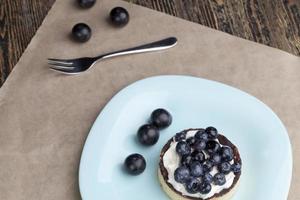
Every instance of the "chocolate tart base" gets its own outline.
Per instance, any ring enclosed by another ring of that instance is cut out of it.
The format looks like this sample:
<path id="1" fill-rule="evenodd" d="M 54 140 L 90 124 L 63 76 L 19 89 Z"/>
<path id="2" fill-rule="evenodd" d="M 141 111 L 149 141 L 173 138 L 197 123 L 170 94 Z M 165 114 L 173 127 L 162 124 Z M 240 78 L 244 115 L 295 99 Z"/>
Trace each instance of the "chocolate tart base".
<path id="1" fill-rule="evenodd" d="M 158 173 L 158 177 L 161 185 L 163 189 L 170 198 L 170 199 L 175 200 L 203 200 L 205 199 L 200 198 L 192 197 L 184 195 L 178 191 L 174 189 L 174 188 L 168 181 L 168 173 L 165 167 L 164 168 L 163 157 L 165 153 L 168 149 L 169 149 L 170 145 L 173 140 L 173 138 L 171 138 L 163 148 L 160 154 L 160 159 Z M 220 192 L 215 194 L 211 197 L 206 199 L 205 200 L 229 200 L 234 194 L 238 185 L 241 174 L 242 173 L 237 173 L 230 188 L 225 189 Z M 218 138 L 219 142 L 223 145 L 229 146 L 233 149 L 234 155 L 234 162 L 242 164 L 242 162 L 237 147 L 233 144 L 224 136 L 220 134 L 219 134 Z M 183 131 L 187 132 L 193 130 L 199 130 L 197 129 L 188 129 Z"/>

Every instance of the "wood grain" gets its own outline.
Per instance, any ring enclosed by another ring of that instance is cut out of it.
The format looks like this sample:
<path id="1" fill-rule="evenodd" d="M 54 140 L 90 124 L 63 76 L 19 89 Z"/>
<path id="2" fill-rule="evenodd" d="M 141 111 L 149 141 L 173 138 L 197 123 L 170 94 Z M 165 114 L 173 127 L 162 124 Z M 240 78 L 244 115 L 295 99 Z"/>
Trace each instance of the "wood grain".
<path id="1" fill-rule="evenodd" d="M 232 0 L 125 0 L 131 2 L 191 21 L 250 40 L 281 49 L 296 55 L 300 55 L 300 0 Z M 55 0 L 0 0 L 0 86 L 2 85 L 25 49 L 51 7 Z"/>

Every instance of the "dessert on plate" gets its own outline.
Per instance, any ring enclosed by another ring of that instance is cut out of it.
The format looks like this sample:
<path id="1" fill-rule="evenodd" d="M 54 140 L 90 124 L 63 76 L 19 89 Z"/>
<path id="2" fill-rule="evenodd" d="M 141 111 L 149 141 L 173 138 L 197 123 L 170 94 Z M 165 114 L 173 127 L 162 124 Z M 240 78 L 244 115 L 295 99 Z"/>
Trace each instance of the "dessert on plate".
<path id="1" fill-rule="evenodd" d="M 163 189 L 172 200 L 227 200 L 231 198 L 238 186 L 241 174 L 241 169 L 242 163 L 239 152 L 237 147 L 233 144 L 223 135 L 219 134 L 216 128 L 212 127 L 209 127 L 205 129 L 188 129 L 178 133 L 167 142 L 161 151 L 158 173 L 160 183 Z"/>

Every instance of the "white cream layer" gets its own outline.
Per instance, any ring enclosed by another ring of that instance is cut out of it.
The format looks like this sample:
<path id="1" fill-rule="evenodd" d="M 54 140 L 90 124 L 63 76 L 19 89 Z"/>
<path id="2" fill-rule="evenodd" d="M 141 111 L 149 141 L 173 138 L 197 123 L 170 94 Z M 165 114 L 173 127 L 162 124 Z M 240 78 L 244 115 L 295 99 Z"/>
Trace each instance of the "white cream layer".
<path id="1" fill-rule="evenodd" d="M 180 161 L 180 158 L 176 151 L 176 148 L 177 142 L 173 141 L 172 143 L 171 141 L 170 147 L 165 153 L 163 159 L 164 166 L 168 172 L 168 182 L 178 191 L 187 196 L 205 199 L 209 198 L 225 189 L 229 188 L 232 184 L 235 177 L 234 173 L 232 172 L 225 176 L 226 178 L 226 182 L 224 185 L 220 186 L 212 184 L 212 188 L 210 192 L 207 194 L 203 194 L 199 193 L 193 194 L 187 192 L 183 184 L 176 182 L 174 176 L 174 172 L 179 165 Z M 187 132 L 186 138 L 193 137 L 197 131 L 198 130 L 192 130 Z M 213 176 L 218 172 L 215 166 L 210 173 Z M 233 161 L 231 161 L 232 165 Z"/>

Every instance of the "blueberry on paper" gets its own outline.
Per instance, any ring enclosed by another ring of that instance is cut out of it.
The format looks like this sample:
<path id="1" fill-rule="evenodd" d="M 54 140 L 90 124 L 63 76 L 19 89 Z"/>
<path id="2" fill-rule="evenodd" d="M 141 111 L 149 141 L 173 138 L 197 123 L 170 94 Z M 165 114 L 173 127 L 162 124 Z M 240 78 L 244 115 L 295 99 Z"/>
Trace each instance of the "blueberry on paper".
<path id="1" fill-rule="evenodd" d="M 72 29 L 72 36 L 74 39 L 75 40 L 79 42 L 85 42 L 89 40 L 92 34 L 91 28 L 86 24 L 84 23 L 79 23 L 75 25 L 74 26 Z"/>
<path id="2" fill-rule="evenodd" d="M 110 13 L 110 19 L 113 25 L 114 24 L 116 26 L 121 27 L 126 25 L 129 21 L 129 14 L 127 10 L 125 8 L 121 7 L 116 7 L 112 9 Z"/>

